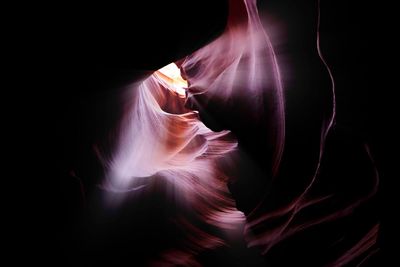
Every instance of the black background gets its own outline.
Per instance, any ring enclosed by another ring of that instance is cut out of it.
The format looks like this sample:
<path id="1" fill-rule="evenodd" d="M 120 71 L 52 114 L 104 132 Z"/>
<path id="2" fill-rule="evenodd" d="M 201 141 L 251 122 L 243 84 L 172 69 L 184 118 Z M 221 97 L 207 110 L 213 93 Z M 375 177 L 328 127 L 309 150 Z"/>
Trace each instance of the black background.
<path id="1" fill-rule="evenodd" d="M 17 72 L 12 78 L 16 94 L 13 98 L 17 104 L 6 109 L 13 114 L 10 126 L 18 132 L 16 136 L 21 147 L 13 148 L 17 164 L 10 169 L 10 180 L 17 172 L 23 179 L 22 186 L 27 192 L 13 212 L 20 223 L 14 232 L 11 248 L 23 252 L 22 260 L 48 262 L 54 266 L 64 263 L 75 265 L 79 263 L 76 232 L 82 212 L 82 197 L 78 180 L 71 180 L 71 170 L 75 171 L 77 176 L 82 177 L 86 195 L 90 195 L 101 174 L 101 167 L 93 152 L 93 144 L 110 141 L 110 131 L 119 116 L 115 90 L 195 50 L 210 41 L 223 31 L 227 14 L 227 1 L 208 1 L 171 1 L 138 3 L 134 1 L 128 4 L 120 5 L 113 3 L 76 4 L 70 3 L 17 8 L 20 17 L 24 18 L 11 34 L 16 43 L 12 48 L 10 68 Z M 334 74 L 337 87 L 337 127 L 357 139 L 369 144 L 378 168 L 381 172 L 381 186 L 385 184 L 385 134 L 386 125 L 382 101 L 385 91 L 377 73 L 377 41 L 375 35 L 380 32 L 374 14 L 379 13 L 375 5 L 359 1 L 327 1 L 321 0 L 321 49 Z M 287 89 L 287 107 L 290 135 L 302 135 L 297 131 L 300 121 L 305 130 L 320 127 L 313 119 L 302 120 L 322 107 L 315 103 L 327 103 L 325 97 L 307 89 L 310 84 L 327 81 L 321 78 L 314 78 L 313 71 L 318 72 L 320 68 L 307 61 L 307 55 L 315 52 L 316 1 L 259 1 L 260 12 L 268 17 L 267 22 L 274 26 L 271 32 L 272 41 L 283 61 L 294 65 L 292 75 L 304 77 L 297 86 L 291 80 Z M 385 228 L 383 224 L 380 242 L 384 246 Z M 299 89 L 290 91 L 291 87 Z"/>

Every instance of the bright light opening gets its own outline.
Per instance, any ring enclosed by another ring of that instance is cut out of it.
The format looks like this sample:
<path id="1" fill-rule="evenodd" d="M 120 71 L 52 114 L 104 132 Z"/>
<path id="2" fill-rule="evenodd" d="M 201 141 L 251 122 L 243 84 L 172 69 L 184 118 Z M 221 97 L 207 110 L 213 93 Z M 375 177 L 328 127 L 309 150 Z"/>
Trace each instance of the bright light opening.
<path id="1" fill-rule="evenodd" d="M 181 97 L 185 97 L 186 95 L 186 89 L 188 86 L 187 81 L 183 79 L 180 73 L 180 70 L 175 63 L 171 63 L 155 72 L 157 73 L 156 74 L 167 83 L 169 89 L 170 89 L 175 92 Z"/>

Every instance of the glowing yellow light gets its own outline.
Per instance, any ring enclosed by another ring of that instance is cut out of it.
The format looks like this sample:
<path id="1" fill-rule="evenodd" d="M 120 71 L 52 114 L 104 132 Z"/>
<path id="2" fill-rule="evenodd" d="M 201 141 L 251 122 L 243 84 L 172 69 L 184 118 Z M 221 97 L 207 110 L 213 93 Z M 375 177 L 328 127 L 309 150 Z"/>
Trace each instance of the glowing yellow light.
<path id="1" fill-rule="evenodd" d="M 187 81 L 182 78 L 180 72 L 180 70 L 175 63 L 171 63 L 155 72 L 157 75 L 166 82 L 169 88 L 170 89 L 175 92 L 181 97 L 185 97 L 186 93 L 185 87 L 186 89 L 188 86 Z"/>

